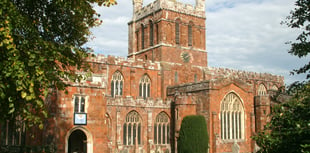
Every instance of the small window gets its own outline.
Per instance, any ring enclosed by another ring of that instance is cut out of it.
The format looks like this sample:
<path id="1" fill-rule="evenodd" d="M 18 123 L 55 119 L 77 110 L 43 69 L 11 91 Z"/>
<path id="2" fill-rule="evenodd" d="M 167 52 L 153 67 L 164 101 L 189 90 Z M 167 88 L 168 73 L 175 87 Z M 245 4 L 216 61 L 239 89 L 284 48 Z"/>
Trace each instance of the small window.
<path id="1" fill-rule="evenodd" d="M 175 72 L 175 83 L 178 83 L 178 72 Z"/>
<path id="2" fill-rule="evenodd" d="M 141 79 L 139 85 L 139 96 L 144 98 L 145 99 L 148 97 L 150 97 L 150 86 L 151 82 L 148 76 L 146 75 L 144 75 Z"/>
<path id="3" fill-rule="evenodd" d="M 85 96 L 77 95 L 74 97 L 74 112 L 77 113 L 84 113 L 85 111 Z"/>
<path id="4" fill-rule="evenodd" d="M 112 97 L 119 96 L 123 94 L 123 78 L 122 74 L 118 71 L 116 72 L 112 75 L 111 86 L 111 95 Z"/>
<path id="5" fill-rule="evenodd" d="M 271 90 L 276 91 L 278 91 L 278 87 L 275 85 L 274 84 L 271 88 Z"/>
<path id="6" fill-rule="evenodd" d="M 262 84 L 260 84 L 258 88 L 258 94 L 259 96 L 263 96 L 267 95 L 267 91 L 266 87 Z"/>

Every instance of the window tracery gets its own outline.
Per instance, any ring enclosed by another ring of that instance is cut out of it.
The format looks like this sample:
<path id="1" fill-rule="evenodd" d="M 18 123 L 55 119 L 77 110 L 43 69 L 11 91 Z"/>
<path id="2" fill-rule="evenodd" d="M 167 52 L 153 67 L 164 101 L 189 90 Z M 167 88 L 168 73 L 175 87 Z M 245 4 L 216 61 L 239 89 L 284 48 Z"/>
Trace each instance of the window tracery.
<path id="1" fill-rule="evenodd" d="M 170 142 L 170 123 L 169 118 L 165 112 L 162 112 L 157 115 L 156 120 L 154 124 L 154 144 L 169 144 Z"/>
<path id="2" fill-rule="evenodd" d="M 124 82 L 122 74 L 118 71 L 116 72 L 112 75 L 111 84 L 111 95 L 112 97 L 119 96 L 123 94 L 123 82 Z"/>
<path id="3" fill-rule="evenodd" d="M 234 140 L 243 139 L 244 123 L 244 111 L 243 106 L 241 100 L 237 95 L 233 93 L 229 93 L 229 94 L 225 96 L 225 97 L 221 103 L 221 138 L 224 140 Z"/>
<path id="4" fill-rule="evenodd" d="M 135 145 L 136 143 L 139 145 L 141 145 L 141 125 L 142 121 L 140 116 L 136 111 L 132 111 L 128 113 L 125 119 L 125 122 L 123 126 L 123 144 L 126 145 Z"/>
<path id="5" fill-rule="evenodd" d="M 74 112 L 77 113 L 83 113 L 85 112 L 86 98 L 85 96 L 81 95 L 75 95 L 74 98 Z"/>
<path id="6" fill-rule="evenodd" d="M 144 98 L 145 99 L 148 97 L 150 97 L 150 88 L 151 82 L 148 76 L 146 75 L 144 75 L 141 79 L 139 85 L 139 96 Z"/>
<path id="7" fill-rule="evenodd" d="M 259 96 L 263 96 L 267 95 L 267 91 L 266 87 L 262 84 L 260 84 L 258 88 L 258 94 Z"/>

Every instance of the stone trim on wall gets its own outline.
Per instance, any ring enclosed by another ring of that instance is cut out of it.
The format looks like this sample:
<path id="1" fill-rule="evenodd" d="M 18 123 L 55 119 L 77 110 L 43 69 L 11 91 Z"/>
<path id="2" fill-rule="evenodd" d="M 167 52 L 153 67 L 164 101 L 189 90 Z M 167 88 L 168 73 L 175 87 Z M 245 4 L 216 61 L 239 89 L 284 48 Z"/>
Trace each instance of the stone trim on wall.
<path id="1" fill-rule="evenodd" d="M 196 83 L 182 84 L 184 85 L 171 86 L 167 87 L 167 96 L 172 96 L 178 93 L 184 93 L 195 92 L 199 91 L 206 90 L 210 89 L 209 84 L 211 82 L 207 81 L 201 81 L 203 82 Z"/>

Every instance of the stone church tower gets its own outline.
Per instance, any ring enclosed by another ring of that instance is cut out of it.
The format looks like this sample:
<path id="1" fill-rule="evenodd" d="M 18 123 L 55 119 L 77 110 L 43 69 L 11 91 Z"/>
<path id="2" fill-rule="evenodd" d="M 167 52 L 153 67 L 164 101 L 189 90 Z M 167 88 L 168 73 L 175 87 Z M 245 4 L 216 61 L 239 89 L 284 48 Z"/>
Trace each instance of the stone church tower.
<path id="1" fill-rule="evenodd" d="M 44 148 L 60 153 L 72 153 L 76 152 L 95 153 L 176 153 L 177 141 L 182 120 L 187 115 L 201 115 L 205 117 L 209 136 L 209 153 L 246 152 L 253 152 L 255 148 L 255 143 L 251 138 L 257 130 L 261 130 L 268 120 L 268 114 L 273 103 L 270 96 L 282 86 L 284 78 L 276 75 L 219 68 L 208 67 L 206 45 L 206 31 L 205 0 L 196 0 L 195 5 L 181 3 L 176 0 L 156 0 L 143 7 L 143 0 L 133 0 L 133 14 L 132 19 L 128 24 L 128 58 L 99 55 L 87 59 L 91 66 L 92 72 L 91 76 L 87 77 L 84 72 L 78 72 L 87 79 L 80 82 L 68 82 L 67 94 L 63 91 L 53 90 L 46 100 L 46 107 L 50 115 L 46 122 L 43 130 L 31 129 L 22 131 L 11 127 L 11 124 L 2 125 L 0 144 L 7 146 L 11 146 L 22 149 L 21 145 L 34 146 L 32 152 L 38 152 Z"/>
<path id="2" fill-rule="evenodd" d="M 205 33 L 206 29 L 205 22 L 205 0 L 196 0 L 196 5 L 194 6 L 187 4 L 183 4 L 174 0 L 158 0 L 142 8 L 143 0 L 133 0 L 133 5 L 134 9 L 132 21 L 128 22 L 129 28 L 129 44 L 128 57 L 134 57 L 138 59 L 142 59 L 162 62 L 167 63 L 179 63 L 181 64 L 190 62 L 192 65 L 203 66 L 207 66 L 207 55 L 205 43 Z"/>

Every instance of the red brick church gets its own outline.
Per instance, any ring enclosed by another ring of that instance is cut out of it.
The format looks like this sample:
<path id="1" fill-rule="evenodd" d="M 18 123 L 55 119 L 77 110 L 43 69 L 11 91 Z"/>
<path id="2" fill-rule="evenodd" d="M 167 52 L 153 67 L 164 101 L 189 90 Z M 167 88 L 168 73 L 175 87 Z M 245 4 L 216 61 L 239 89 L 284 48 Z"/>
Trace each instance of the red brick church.
<path id="1" fill-rule="evenodd" d="M 284 77 L 264 73 L 248 72 L 229 69 L 208 67 L 206 44 L 206 23 L 205 0 L 196 0 L 196 5 L 183 4 L 174 0 L 157 0 L 143 7 L 143 0 L 133 0 L 133 19 L 128 23 L 129 29 L 128 58 L 124 58 L 100 55 L 89 58 L 93 72 L 86 80 L 79 83 L 70 82 L 71 86 L 67 88 L 68 94 L 61 91 L 53 91 L 54 95 L 46 99 L 49 110 L 50 116 L 46 122 L 43 131 L 31 130 L 27 131 L 27 140 L 19 140 L 18 133 L 15 137 L 10 134 L 8 129 L 2 133 L 1 144 L 18 144 L 23 142 L 29 145 L 53 145 L 58 153 L 172 153 L 176 153 L 178 133 L 183 118 L 188 115 L 200 114 L 204 116 L 208 124 L 209 144 L 209 153 L 236 152 L 253 152 L 256 148 L 255 143 L 251 138 L 255 132 L 263 128 L 272 103 L 270 95 L 280 87 L 284 85 Z"/>

